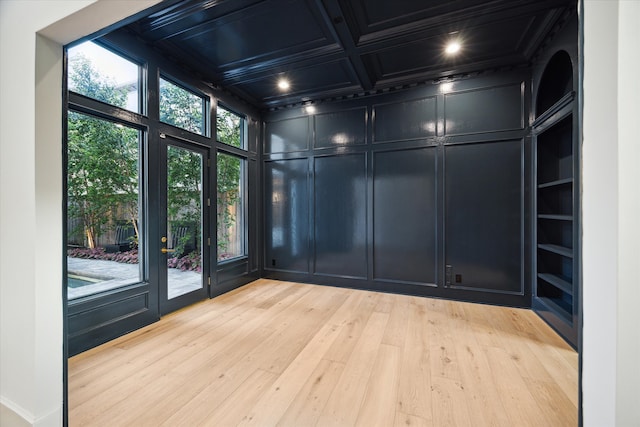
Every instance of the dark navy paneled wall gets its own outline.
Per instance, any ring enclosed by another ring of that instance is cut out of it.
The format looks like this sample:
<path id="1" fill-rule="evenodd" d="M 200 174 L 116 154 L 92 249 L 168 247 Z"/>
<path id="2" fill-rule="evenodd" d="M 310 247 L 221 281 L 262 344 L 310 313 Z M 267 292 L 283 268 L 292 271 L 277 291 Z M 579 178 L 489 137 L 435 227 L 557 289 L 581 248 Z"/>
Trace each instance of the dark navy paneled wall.
<path id="1" fill-rule="evenodd" d="M 313 273 L 321 275 L 334 275 L 366 279 L 367 275 L 367 223 L 366 219 L 367 207 L 367 165 L 365 152 L 352 154 L 315 157 L 314 162 L 314 209 L 313 214 L 314 230 L 313 239 L 315 260 Z"/>
<path id="2" fill-rule="evenodd" d="M 530 306 L 530 284 L 524 279 L 531 266 L 524 248 L 530 241 L 529 188 L 531 152 L 527 125 L 530 75 L 525 71 L 479 77 L 318 104 L 314 114 L 307 114 L 302 107 L 268 112 L 264 117 L 264 249 L 263 274 L 267 277 L 404 293 L 524 306 Z"/>
<path id="3" fill-rule="evenodd" d="M 269 226 L 265 227 L 265 268 L 301 272 L 309 272 L 309 176 L 307 159 L 292 159 L 268 162 L 264 166 L 265 195 L 267 209 L 265 211 L 265 223 Z"/>
<path id="4" fill-rule="evenodd" d="M 437 103 L 435 97 L 429 97 L 421 99 L 404 101 L 375 105 L 372 108 L 373 124 L 373 141 L 377 143 L 392 141 L 399 141 L 432 137 L 436 136 L 436 107 Z"/>
<path id="5" fill-rule="evenodd" d="M 514 83 L 509 85 L 477 89 L 456 93 L 449 93 L 444 96 L 445 130 L 445 135 L 456 135 L 513 130 L 523 129 L 525 119 L 524 114 L 524 99 L 523 95 L 524 85 L 519 83 Z"/>
<path id="6" fill-rule="evenodd" d="M 522 234 L 523 208 L 522 194 L 523 182 L 522 170 L 523 158 L 523 145 L 521 140 L 509 140 L 497 142 L 449 146 L 445 147 L 445 259 L 449 270 L 446 279 L 448 286 L 464 289 L 484 290 L 517 294 L 522 292 L 523 238 Z"/>
<path id="7" fill-rule="evenodd" d="M 292 152 L 306 150 L 309 146 L 309 140 L 311 136 L 309 119 L 306 117 L 300 117 L 266 124 L 264 151 L 266 153 L 271 153 Z"/>
<path id="8" fill-rule="evenodd" d="M 425 285 L 437 283 L 437 186 L 436 145 L 426 147 L 387 151 L 374 152 L 373 172 L 373 280 L 393 282 L 397 281 Z"/>
<path id="9" fill-rule="evenodd" d="M 352 145 L 366 144 L 367 109 L 363 107 L 352 110 L 333 112 L 315 116 L 315 131 L 314 148 L 321 148 L 342 147 Z"/>

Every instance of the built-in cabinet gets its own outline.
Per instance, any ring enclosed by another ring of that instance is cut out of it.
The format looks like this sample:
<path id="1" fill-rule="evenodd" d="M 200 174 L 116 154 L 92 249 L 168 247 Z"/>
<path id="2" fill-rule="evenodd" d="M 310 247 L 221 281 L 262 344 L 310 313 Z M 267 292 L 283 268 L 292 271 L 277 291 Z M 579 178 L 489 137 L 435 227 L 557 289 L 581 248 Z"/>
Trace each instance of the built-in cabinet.
<path id="1" fill-rule="evenodd" d="M 532 128 L 535 151 L 535 240 L 535 275 L 533 285 L 533 307 L 543 318 L 576 347 L 578 334 L 579 271 L 579 148 L 577 136 L 577 102 L 573 84 L 573 68 L 570 55 L 561 49 L 551 57 L 540 80 L 535 111 L 537 116 Z"/>

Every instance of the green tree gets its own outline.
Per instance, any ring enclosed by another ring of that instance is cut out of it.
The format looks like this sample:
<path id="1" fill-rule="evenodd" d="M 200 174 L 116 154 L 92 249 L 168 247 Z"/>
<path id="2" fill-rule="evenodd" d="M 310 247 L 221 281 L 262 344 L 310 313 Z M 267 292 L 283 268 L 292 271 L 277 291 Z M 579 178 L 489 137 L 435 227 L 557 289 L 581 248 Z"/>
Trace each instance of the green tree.
<path id="1" fill-rule="evenodd" d="M 139 131 L 76 112 L 70 112 L 68 123 L 68 171 L 69 215 L 80 219 L 89 247 L 96 247 L 98 237 L 113 224 L 113 214 L 118 206 L 125 207 L 128 220 L 132 225 L 138 237 Z M 176 148 L 167 151 L 168 170 L 167 187 L 169 221 L 177 225 L 200 224 L 201 207 L 202 169 L 201 158 L 192 151 Z M 229 229 L 235 224 L 236 218 L 231 209 L 240 199 L 241 159 L 228 155 L 219 155 L 217 164 L 218 246 L 220 252 L 227 248 L 229 240 Z M 202 133 L 204 105 L 202 98 L 166 80 L 161 79 L 160 90 L 160 119 L 164 122 L 197 133 Z M 69 85 L 72 90 L 113 105 L 126 107 L 127 90 L 101 75 L 84 56 L 78 55 L 69 68 Z M 220 107 L 216 122 L 218 140 L 240 148 L 242 121 L 240 117 Z"/>
<path id="2" fill-rule="evenodd" d="M 167 154 L 168 164 L 168 217 L 172 225 L 199 224 L 201 208 L 200 194 L 199 190 L 201 169 L 200 158 L 190 151 L 181 149 L 170 149 Z M 228 249 L 230 240 L 230 230 L 236 223 L 237 219 L 232 207 L 236 206 L 241 197 L 240 190 L 241 160 L 236 157 L 218 153 L 217 158 L 217 241 L 218 253 L 222 254 Z M 160 85 L 160 120 L 194 133 L 202 133 L 204 104 L 201 98 L 186 90 L 163 79 Z M 241 147 L 241 118 L 219 106 L 216 121 L 218 141 L 237 147 Z M 177 242 L 176 253 L 182 254 L 184 242 Z M 189 240 L 193 237 L 189 235 L 183 239 Z"/>
<path id="3" fill-rule="evenodd" d="M 202 98 L 164 79 L 160 79 L 159 91 L 160 99 L 160 105 L 159 112 L 161 121 L 195 133 L 202 134 L 204 121 L 203 118 L 204 102 Z"/>
<path id="4" fill-rule="evenodd" d="M 137 130 L 75 112 L 68 112 L 68 172 L 67 176 L 70 216 L 79 218 L 89 247 L 96 247 L 98 238 L 112 223 L 113 215 L 118 206 L 124 207 L 128 220 L 134 228 L 136 237 L 138 237 L 138 156 L 139 134 Z M 76 91 L 114 105 L 122 106 L 126 104 L 126 88 L 117 88 L 113 82 L 99 74 L 85 57 L 77 56 L 69 68 L 70 87 Z"/>
<path id="5" fill-rule="evenodd" d="M 195 233 L 196 243 L 196 248 L 199 252 L 201 245 L 199 228 L 201 224 L 202 202 L 202 160 L 199 155 L 191 151 L 177 147 L 169 146 L 167 150 L 167 218 L 172 232 L 176 232 L 179 227 L 187 227 L 188 231 L 179 241 L 175 242 L 175 256 L 180 257 L 185 255 L 185 245 L 193 239 Z M 204 118 L 204 103 L 202 98 L 164 79 L 160 79 L 159 93 L 160 97 L 159 112 L 161 121 L 201 135 L 203 130 Z"/>
<path id="6" fill-rule="evenodd" d="M 217 235 L 218 259 L 226 257 L 225 252 L 229 249 L 231 236 L 230 231 L 236 223 L 238 213 L 234 208 L 241 199 L 241 170 L 242 160 L 234 156 L 218 153 L 217 158 Z M 242 121 L 240 117 L 219 106 L 217 110 L 217 116 L 216 120 L 218 141 L 237 147 L 242 147 Z"/>
<path id="7" fill-rule="evenodd" d="M 174 245 L 175 255 L 179 257 L 186 254 L 185 250 L 187 243 L 196 239 L 196 248 L 199 252 L 201 246 L 200 237 L 200 229 L 202 218 L 202 183 L 201 179 L 203 166 L 201 157 L 196 153 L 179 147 L 169 146 L 167 150 L 167 220 L 173 233 L 180 227 L 187 227 L 187 233 Z"/>
<path id="8" fill-rule="evenodd" d="M 218 153 L 217 160 L 217 178 L 218 182 L 217 197 L 217 236 L 218 258 L 224 258 L 228 250 L 231 242 L 231 235 L 230 231 L 236 222 L 238 213 L 235 208 L 241 197 L 240 178 L 242 160 L 234 156 Z"/>

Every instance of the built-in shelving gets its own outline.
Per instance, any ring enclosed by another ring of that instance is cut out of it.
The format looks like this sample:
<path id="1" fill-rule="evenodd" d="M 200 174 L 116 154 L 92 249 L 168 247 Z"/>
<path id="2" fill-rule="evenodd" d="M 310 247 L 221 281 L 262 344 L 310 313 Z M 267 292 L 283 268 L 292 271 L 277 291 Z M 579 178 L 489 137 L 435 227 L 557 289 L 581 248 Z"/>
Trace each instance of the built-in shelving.
<path id="1" fill-rule="evenodd" d="M 541 184 L 538 185 L 538 189 L 550 188 L 563 185 L 571 185 L 573 182 L 573 178 L 563 178 L 565 179 L 556 180 L 554 181 Z"/>
<path id="2" fill-rule="evenodd" d="M 560 289 L 567 294 L 572 295 L 573 293 L 573 287 L 571 282 L 566 280 L 564 277 L 553 274 L 545 273 L 539 273 L 537 277 L 541 279 Z"/>
<path id="3" fill-rule="evenodd" d="M 537 118 L 533 124 L 536 160 L 535 175 L 536 200 L 535 267 L 533 294 L 533 308 L 572 344 L 577 345 L 577 324 L 578 230 L 578 199 L 577 182 L 579 165 L 576 138 L 576 112 L 572 78 L 573 72 L 569 55 L 561 51 L 552 57 L 543 75 L 538 92 L 536 111 Z"/>
<path id="4" fill-rule="evenodd" d="M 538 217 L 540 219 L 558 220 L 563 221 L 573 221 L 573 216 L 569 215 L 564 215 L 544 214 L 539 214 Z"/>
<path id="5" fill-rule="evenodd" d="M 573 258 L 573 253 L 572 249 L 557 245 L 547 244 L 538 244 L 538 248 L 546 251 L 566 257 L 571 258 Z"/>

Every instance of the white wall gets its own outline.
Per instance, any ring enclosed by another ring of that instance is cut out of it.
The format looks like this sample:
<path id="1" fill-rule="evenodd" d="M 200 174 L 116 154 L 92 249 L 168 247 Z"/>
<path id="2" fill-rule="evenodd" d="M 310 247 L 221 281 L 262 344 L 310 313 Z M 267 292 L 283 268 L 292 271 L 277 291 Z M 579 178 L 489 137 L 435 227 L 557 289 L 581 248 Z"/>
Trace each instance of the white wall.
<path id="1" fill-rule="evenodd" d="M 640 311 L 635 307 L 640 299 L 638 268 L 640 264 L 639 194 L 640 180 L 639 132 L 638 121 L 640 116 L 638 82 L 640 70 L 638 27 L 640 20 L 640 3 L 628 0 L 584 0 L 585 43 L 584 47 L 583 200 L 583 301 L 584 317 L 583 340 L 583 395 L 584 423 L 585 427 L 620 426 L 640 426 L 640 373 Z"/>
<path id="2" fill-rule="evenodd" d="M 640 110 L 639 102 L 640 98 L 640 1 L 622 1 L 619 5 L 618 96 L 618 175 L 619 179 L 618 266 L 617 349 L 616 424 L 620 426 L 640 426 L 640 311 L 637 307 L 640 297 L 640 211 Z"/>
<path id="3" fill-rule="evenodd" d="M 0 426 L 21 425 L 57 426 L 62 424 L 62 259 L 62 208 L 61 113 L 62 45 L 114 23 L 153 4 L 158 0 L 144 1 L 47 0 L 31 1 L 1 0 L 0 5 L 0 46 L 1 58 L 0 83 L 0 369 Z"/>

